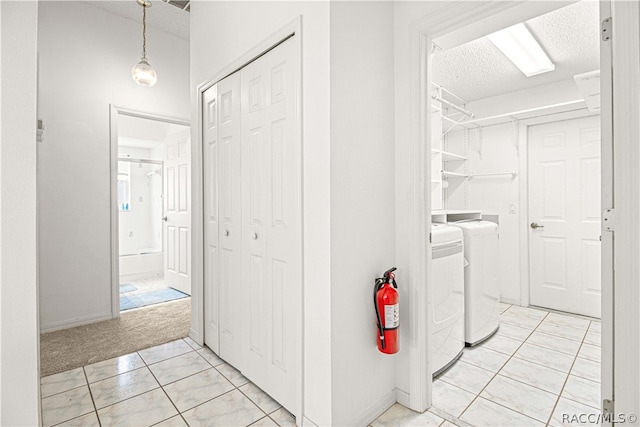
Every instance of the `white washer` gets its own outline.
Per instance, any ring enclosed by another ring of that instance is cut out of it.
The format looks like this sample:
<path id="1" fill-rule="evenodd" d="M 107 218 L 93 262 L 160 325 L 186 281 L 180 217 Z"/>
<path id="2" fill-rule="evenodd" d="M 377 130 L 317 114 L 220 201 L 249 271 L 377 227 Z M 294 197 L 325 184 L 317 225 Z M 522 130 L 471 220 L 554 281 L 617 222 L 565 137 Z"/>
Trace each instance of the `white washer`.
<path id="1" fill-rule="evenodd" d="M 498 330 L 500 319 L 500 295 L 498 261 L 498 225 L 491 221 L 477 221 L 459 222 L 454 225 L 462 229 L 464 236 L 464 255 L 468 264 L 465 268 L 465 339 L 467 346 L 473 346 L 485 340 Z"/>
<path id="2" fill-rule="evenodd" d="M 464 322 L 464 261 L 463 234 L 459 228 L 448 226 L 444 224 L 432 224 L 432 273 L 431 278 L 433 285 L 433 332 L 431 338 L 431 346 L 433 359 L 432 374 L 436 376 L 453 364 L 461 355 L 465 345 Z"/>

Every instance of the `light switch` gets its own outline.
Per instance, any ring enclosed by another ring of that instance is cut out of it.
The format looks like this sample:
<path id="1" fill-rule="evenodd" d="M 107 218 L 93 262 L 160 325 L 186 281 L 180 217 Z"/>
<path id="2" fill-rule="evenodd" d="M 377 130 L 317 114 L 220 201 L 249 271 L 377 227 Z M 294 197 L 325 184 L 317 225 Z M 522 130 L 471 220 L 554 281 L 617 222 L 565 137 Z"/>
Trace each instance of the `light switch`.
<path id="1" fill-rule="evenodd" d="M 514 202 L 510 202 L 509 205 L 509 214 L 516 214 L 516 203 Z"/>

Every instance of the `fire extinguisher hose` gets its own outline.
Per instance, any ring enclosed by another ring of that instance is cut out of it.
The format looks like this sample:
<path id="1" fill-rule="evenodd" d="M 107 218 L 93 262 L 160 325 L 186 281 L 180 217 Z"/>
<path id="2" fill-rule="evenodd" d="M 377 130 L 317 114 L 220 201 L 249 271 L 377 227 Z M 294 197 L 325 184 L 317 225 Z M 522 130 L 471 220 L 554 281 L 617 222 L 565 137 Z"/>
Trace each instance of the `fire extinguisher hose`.
<path id="1" fill-rule="evenodd" d="M 384 328 L 382 324 L 382 320 L 380 314 L 377 298 L 377 292 L 385 283 L 384 279 L 378 278 L 375 282 L 373 296 L 375 310 L 377 318 L 377 325 L 379 330 L 379 334 L 382 348 L 385 349 Z"/>

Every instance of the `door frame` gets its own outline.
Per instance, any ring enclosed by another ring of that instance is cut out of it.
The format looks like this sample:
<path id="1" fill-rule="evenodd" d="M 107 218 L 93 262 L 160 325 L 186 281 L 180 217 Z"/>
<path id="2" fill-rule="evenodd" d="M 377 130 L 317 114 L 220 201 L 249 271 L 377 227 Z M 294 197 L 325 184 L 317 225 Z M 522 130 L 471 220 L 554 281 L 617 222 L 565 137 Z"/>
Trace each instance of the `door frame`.
<path id="1" fill-rule="evenodd" d="M 294 72 L 297 78 L 296 87 L 295 135 L 302 155 L 303 151 L 302 116 L 302 18 L 298 17 L 279 29 L 233 61 L 212 77 L 198 84 L 195 95 L 197 102 L 195 126 L 192 130 L 191 164 L 192 190 L 192 238 L 191 242 L 192 258 L 192 311 L 190 337 L 200 345 L 204 345 L 204 327 L 205 323 L 204 306 L 204 267 L 205 263 L 204 220 L 204 193 L 203 122 L 202 118 L 204 93 L 217 83 L 255 60 L 291 37 L 295 43 L 296 58 L 294 62 Z M 300 302 L 295 314 L 296 322 L 295 328 L 297 341 L 296 346 L 296 408 L 293 415 L 296 416 L 296 423 L 302 426 L 304 414 L 304 384 L 303 380 L 304 364 L 304 334 L 303 330 L 304 318 L 304 290 L 303 215 L 304 200 L 302 190 L 304 171 L 301 156 L 299 173 L 300 175 L 298 233 L 300 237 L 298 258 L 300 262 Z"/>
<path id="2" fill-rule="evenodd" d="M 640 77 L 637 72 L 640 61 L 640 6 L 638 2 L 612 1 L 607 5 L 601 5 L 601 9 L 609 6 L 613 22 L 613 32 L 606 50 L 611 53 L 613 67 L 605 71 L 611 75 L 611 86 L 601 84 L 602 93 L 610 92 L 612 96 L 607 98 L 607 116 L 603 120 L 604 137 L 612 140 L 611 151 L 607 153 L 607 161 L 613 163 L 613 194 L 607 194 L 608 202 L 603 208 L 614 208 L 613 233 L 603 230 L 603 242 L 612 241 L 613 261 L 608 271 L 603 272 L 603 280 L 613 285 L 606 288 L 606 302 L 603 306 L 603 312 L 607 311 L 607 317 L 603 316 L 602 329 L 612 335 L 603 334 L 603 360 L 611 358 L 612 365 L 602 364 L 602 399 L 615 399 L 615 413 L 640 415 L 640 371 L 637 364 L 640 359 L 640 312 L 637 308 L 640 304 L 640 267 L 638 263 L 640 252 L 640 176 L 638 168 L 640 161 L 640 124 L 637 119 L 640 115 Z"/>
<path id="3" fill-rule="evenodd" d="M 143 119 L 154 120 L 166 123 L 181 125 L 191 128 L 191 124 L 189 120 L 154 114 L 126 108 L 110 104 L 110 119 L 109 123 L 110 131 L 110 220 L 111 246 L 110 256 L 111 268 L 111 306 L 112 318 L 118 318 L 120 314 L 119 269 L 119 211 L 117 207 L 118 141 L 118 116 L 120 115 Z M 191 277 L 192 288 L 194 281 Z M 193 209 L 193 202 L 190 208 Z"/>
<path id="4" fill-rule="evenodd" d="M 431 45 L 435 38 L 452 33 L 472 24 L 488 25 L 487 20 L 507 13 L 523 17 L 523 10 L 537 10 L 535 17 L 574 2 L 570 1 L 547 4 L 530 0 L 519 4 L 503 2 L 456 2 L 416 22 L 410 29 L 410 94 L 411 124 L 409 146 L 412 162 L 410 169 L 411 195 L 409 282 L 410 292 L 414 297 L 411 303 L 411 330 L 409 341 L 409 397 L 402 403 L 421 413 L 432 405 L 432 384 L 429 343 L 432 325 L 426 320 L 432 318 L 432 286 L 429 279 L 431 268 L 431 246 L 428 239 L 431 222 L 431 189 L 429 183 L 431 175 L 431 135 L 431 103 L 427 96 L 432 81 L 431 62 Z M 615 94 L 619 99 L 620 111 L 627 111 L 627 120 L 620 120 L 619 127 L 624 126 L 624 139 L 620 138 L 618 144 L 640 140 L 640 127 L 628 118 L 640 116 L 640 102 L 630 94 L 640 92 L 640 80 L 633 72 L 637 66 L 640 49 L 637 25 L 638 21 L 638 4 L 621 1 L 615 9 L 622 11 L 623 25 L 614 25 L 614 63 L 612 80 L 627 83 L 630 87 L 619 89 Z M 640 271 L 635 260 L 640 252 L 640 243 L 628 238 L 625 257 L 618 256 L 614 261 L 617 271 L 625 269 L 630 279 L 622 292 L 620 282 L 616 282 L 616 295 L 624 293 L 629 305 L 638 303 L 638 290 L 632 286 L 640 281 Z M 614 188 L 616 193 L 623 190 L 632 203 L 627 206 L 629 216 L 625 222 L 635 237 L 639 235 L 640 199 L 637 181 L 620 190 L 619 177 Z M 629 351 L 624 367 L 629 365 L 640 353 L 637 331 L 628 326 L 623 334 Z M 610 300 L 605 296 L 613 291 L 613 280 L 604 280 L 603 285 L 603 328 L 612 328 L 603 335 L 615 333 L 612 325 L 604 317 L 614 315 L 613 305 L 606 307 Z M 635 388 L 626 402 L 626 408 L 632 408 L 631 402 L 640 402 L 640 391 L 637 380 L 640 374 L 623 376 L 614 380 L 625 379 L 624 390 Z M 626 147 L 628 168 L 614 170 L 615 176 L 638 176 L 638 172 L 632 168 L 633 160 L 640 160 L 640 151 L 637 147 Z M 613 389 L 608 381 L 602 380 L 602 399 L 613 399 Z M 602 373 L 615 374 L 613 359 L 603 358 Z M 640 324 L 640 313 L 628 307 L 625 316 L 632 315 L 636 323 L 627 321 L 627 325 Z M 601 115 L 612 114 L 611 105 L 605 101 L 602 105 Z M 613 253 L 613 248 L 603 238 L 603 253 Z M 603 264 L 603 277 L 613 276 L 612 270 L 605 273 Z M 616 62 L 616 47 L 619 47 L 619 56 Z M 602 0 L 602 3 L 610 4 L 611 0 Z M 616 254 L 620 253 L 616 242 Z M 605 4 L 600 11 L 607 10 Z"/>
<path id="5" fill-rule="evenodd" d="M 519 165 L 519 194 L 520 199 L 519 203 L 520 215 L 520 240 L 521 244 L 520 263 L 520 306 L 529 306 L 531 285 L 530 276 L 530 258 L 531 252 L 529 234 L 529 156 L 529 128 L 533 126 L 600 115 L 600 113 L 595 113 L 588 110 L 586 106 L 581 108 L 563 112 L 527 119 L 519 120 L 518 141 Z M 605 178 L 601 187 L 604 189 Z M 601 166 L 601 177 L 604 170 Z"/>

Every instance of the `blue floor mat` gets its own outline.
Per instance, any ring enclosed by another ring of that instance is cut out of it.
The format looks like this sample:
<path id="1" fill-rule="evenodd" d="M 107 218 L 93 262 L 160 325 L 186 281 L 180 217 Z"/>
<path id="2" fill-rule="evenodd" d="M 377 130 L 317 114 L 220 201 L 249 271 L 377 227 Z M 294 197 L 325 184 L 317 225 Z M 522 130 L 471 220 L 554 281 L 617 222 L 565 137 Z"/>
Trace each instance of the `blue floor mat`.
<path id="1" fill-rule="evenodd" d="M 188 297 L 190 296 L 172 288 L 161 289 L 128 295 L 121 295 L 120 300 L 120 309 L 121 311 L 169 301 Z"/>
<path id="2" fill-rule="evenodd" d="M 134 291 L 138 289 L 137 287 L 131 284 L 121 284 L 120 287 L 120 293 L 124 293 Z"/>

